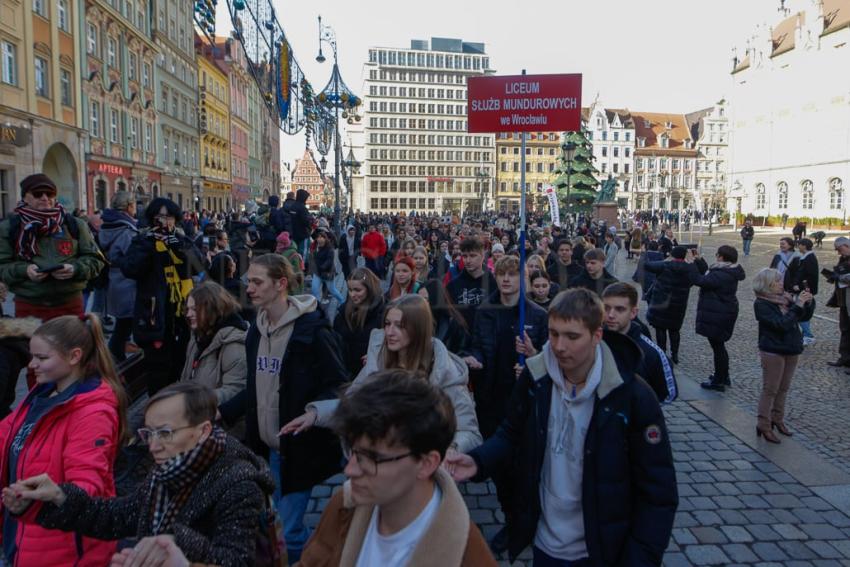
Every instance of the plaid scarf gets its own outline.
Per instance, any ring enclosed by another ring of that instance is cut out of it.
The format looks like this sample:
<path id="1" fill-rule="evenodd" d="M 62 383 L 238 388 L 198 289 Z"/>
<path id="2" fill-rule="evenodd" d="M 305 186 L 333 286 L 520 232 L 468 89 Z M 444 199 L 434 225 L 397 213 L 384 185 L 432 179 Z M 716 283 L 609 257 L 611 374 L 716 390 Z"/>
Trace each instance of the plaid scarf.
<path id="1" fill-rule="evenodd" d="M 55 208 L 44 210 L 36 210 L 22 201 L 13 211 L 21 217 L 21 227 L 16 238 L 16 256 L 30 262 L 39 252 L 37 242 L 38 238 L 55 234 L 60 231 L 65 220 L 66 212 L 60 203 Z"/>
<path id="2" fill-rule="evenodd" d="M 199 479 L 223 452 L 225 447 L 226 435 L 221 428 L 214 426 L 211 435 L 203 442 L 186 452 L 177 455 L 155 468 L 151 477 L 152 511 L 151 517 L 152 535 L 170 533 L 172 523 L 184 505 Z"/>

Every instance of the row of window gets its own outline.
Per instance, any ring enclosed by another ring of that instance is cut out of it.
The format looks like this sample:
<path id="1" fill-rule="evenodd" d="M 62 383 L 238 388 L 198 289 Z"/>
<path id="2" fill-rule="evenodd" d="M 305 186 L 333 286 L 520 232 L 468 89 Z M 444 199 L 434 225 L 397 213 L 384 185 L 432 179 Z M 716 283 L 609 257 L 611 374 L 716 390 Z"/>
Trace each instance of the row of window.
<path id="1" fill-rule="evenodd" d="M 415 135 L 417 134 L 374 133 L 370 133 L 369 138 L 369 144 L 411 145 L 464 146 L 480 146 L 489 147 L 491 138 L 484 136 L 461 135 L 423 134 Z"/>
<path id="2" fill-rule="evenodd" d="M 549 156 L 555 156 L 557 152 L 555 147 L 549 147 L 547 152 L 547 148 L 539 147 L 535 150 L 534 148 L 526 147 L 525 153 L 528 157 L 533 155 L 542 156 L 548 153 Z M 511 153 L 514 155 L 519 155 L 521 147 L 517 146 L 510 148 L 501 145 L 499 154 L 503 155 L 507 155 L 509 149 L 512 149 Z"/>
<path id="3" fill-rule="evenodd" d="M 683 159 L 675 158 L 669 159 L 665 157 L 655 158 L 644 158 L 638 157 L 636 160 L 636 168 L 639 170 L 646 168 L 650 170 L 654 170 L 658 164 L 659 169 L 667 169 L 669 164 L 672 170 L 676 170 L 680 169 L 680 163 L 685 170 L 691 170 L 693 163 L 693 159 Z M 725 162 L 718 162 L 722 164 Z"/>
<path id="4" fill-rule="evenodd" d="M 404 193 L 408 192 L 417 193 L 477 193 L 489 191 L 489 181 L 477 182 L 466 182 L 454 181 L 450 183 L 445 181 L 415 181 L 393 180 L 370 180 L 370 191 L 373 193 Z"/>
<path id="5" fill-rule="evenodd" d="M 187 65 L 183 58 L 177 55 L 163 47 L 163 51 L 159 53 L 158 62 L 159 68 L 175 77 L 180 79 L 183 83 L 194 89 L 196 85 L 196 75 L 195 71 L 191 66 Z"/>
<path id="6" fill-rule="evenodd" d="M 411 150 L 379 149 L 371 148 L 369 154 L 370 160 L 417 161 L 447 161 L 490 162 L 491 153 L 487 152 L 470 152 L 435 150 Z"/>
<path id="7" fill-rule="evenodd" d="M 447 99 L 466 100 L 466 91 L 462 89 L 425 88 L 405 87 L 371 85 L 369 88 L 369 96 L 412 98 Z"/>
<path id="8" fill-rule="evenodd" d="M 442 69 L 473 70 L 485 70 L 489 68 L 489 57 L 483 56 L 460 55 L 436 52 L 412 51 L 393 51 L 370 49 L 369 54 L 369 62 L 384 65 L 393 65 L 415 67 L 425 67 Z"/>
<path id="9" fill-rule="evenodd" d="M 178 16 L 181 21 L 179 27 L 173 14 L 168 21 L 168 28 L 165 24 L 165 13 L 164 6 L 160 6 L 158 13 L 158 30 L 165 35 L 184 52 L 191 53 L 194 48 L 193 43 L 193 35 L 191 32 L 191 16 L 186 9 L 187 5 L 191 6 L 191 3 L 180 0 L 176 2 L 180 7 L 180 13 Z"/>
<path id="10" fill-rule="evenodd" d="M 227 162 L 227 150 L 221 148 L 204 145 L 203 151 L 204 153 L 204 158 L 203 167 L 208 170 L 213 170 L 223 174 L 227 174 L 230 165 Z"/>
<path id="11" fill-rule="evenodd" d="M 663 189 L 675 189 L 680 188 L 689 189 L 691 185 L 691 177 L 687 175 L 678 176 L 664 173 L 656 175 L 652 174 L 648 175 L 638 174 L 636 178 L 636 184 L 638 189 L 645 189 L 650 190 L 657 187 Z"/>
<path id="12" fill-rule="evenodd" d="M 18 67 L 19 65 L 16 45 L 10 42 L 2 41 L 0 47 L 2 71 L 0 75 L 2 82 L 12 86 L 19 86 L 20 75 Z M 48 59 L 40 56 L 34 56 L 34 65 L 35 92 L 37 96 L 51 98 L 51 71 Z M 73 92 L 74 88 L 72 74 L 69 70 L 60 67 L 59 76 L 59 94 L 62 104 L 69 107 L 74 106 Z"/>
<path id="13" fill-rule="evenodd" d="M 462 85 L 466 84 L 466 76 L 459 74 L 447 74 L 427 72 L 401 72 L 371 69 L 369 75 L 369 80 L 428 83 L 447 84 L 455 84 Z"/>
<path id="14" fill-rule="evenodd" d="M 176 166 L 182 166 L 197 170 L 198 166 L 197 150 L 198 146 L 197 139 L 184 136 L 175 132 L 167 132 L 163 134 L 162 158 L 162 162 L 166 165 L 172 164 Z"/>
<path id="15" fill-rule="evenodd" d="M 71 33 L 71 27 L 72 15 L 70 11 L 68 0 L 56 0 L 56 19 L 58 28 L 67 33 Z M 49 2 L 46 0 L 33 0 L 33 12 L 47 19 L 50 19 L 49 6 Z"/>
<path id="16" fill-rule="evenodd" d="M 628 131 L 623 132 L 623 141 L 630 142 L 632 138 L 632 133 Z M 612 141 L 620 141 L 620 131 L 613 131 Z M 601 141 L 608 141 L 608 131 L 603 130 L 601 133 Z M 593 140 L 593 131 L 588 131 L 587 134 L 588 140 Z"/>
<path id="17" fill-rule="evenodd" d="M 369 174 L 375 176 L 379 175 L 382 176 L 437 176 L 444 175 L 462 177 L 471 177 L 479 175 L 486 177 L 490 175 L 489 168 L 485 167 L 459 166 L 452 166 L 418 165 L 420 166 L 376 165 L 373 164 L 369 166 Z"/>
<path id="18" fill-rule="evenodd" d="M 369 112 L 394 113 L 402 113 L 425 114 L 456 115 L 461 116 L 466 115 L 466 105 L 439 104 L 411 103 L 381 102 L 371 101 L 369 104 Z"/>
<path id="19" fill-rule="evenodd" d="M 379 118 L 372 117 L 369 120 L 369 128 L 411 129 L 428 130 L 444 130 L 466 132 L 466 121 L 458 120 L 413 119 Z"/>
<path id="20" fill-rule="evenodd" d="M 170 89 L 164 81 L 162 86 L 159 109 L 160 112 L 168 115 L 177 120 L 179 120 L 192 127 L 196 127 L 196 114 L 194 102 L 189 97 L 183 96 L 181 92 L 176 89 Z"/>
<path id="21" fill-rule="evenodd" d="M 414 209 L 421 210 L 435 210 L 435 199 L 433 198 L 379 198 L 370 198 L 370 210 L 382 210 L 397 211 L 401 210 L 405 211 Z"/>
<path id="22" fill-rule="evenodd" d="M 232 176 L 247 179 L 249 178 L 248 164 L 247 160 L 242 159 L 232 155 Z"/>
<path id="23" fill-rule="evenodd" d="M 149 62 L 145 61 L 139 66 L 139 55 L 128 48 L 126 64 L 119 51 L 119 40 L 109 34 L 106 39 L 106 55 L 105 59 L 108 67 L 126 72 L 128 79 L 132 81 L 140 81 L 144 88 L 151 88 L 151 67 Z M 87 53 L 102 60 L 100 30 L 96 24 L 88 22 L 86 28 L 86 37 Z"/>
<path id="24" fill-rule="evenodd" d="M 520 182 L 513 182 L 510 186 L 511 192 L 515 193 L 519 193 L 520 189 Z M 505 182 L 500 182 L 499 187 L 500 193 L 507 193 L 509 185 Z M 541 181 L 536 184 L 536 189 L 539 193 L 543 191 L 544 185 Z M 526 190 L 530 191 L 535 188 L 532 184 L 527 182 L 526 184 Z"/>
<path id="25" fill-rule="evenodd" d="M 536 171 L 537 173 L 554 172 L 555 166 L 555 162 L 550 162 L 546 163 L 542 162 L 538 162 L 535 164 L 526 161 L 525 168 L 526 173 L 532 173 Z M 510 163 L 501 160 L 500 165 L 500 172 L 512 172 L 516 173 L 520 172 L 520 163 L 515 161 Z"/>
<path id="26" fill-rule="evenodd" d="M 141 122 L 139 117 L 122 118 L 119 110 L 110 108 L 99 101 L 91 100 L 89 107 L 89 133 L 94 138 L 104 138 L 115 144 L 128 145 L 134 150 L 142 147 L 141 135 L 144 135 L 144 152 L 153 152 L 153 124 L 144 121 L 144 133 L 140 127 Z M 107 126 L 101 124 L 102 112 L 108 113 L 108 131 L 106 130 Z M 122 133 L 126 130 L 126 136 L 122 137 Z"/>
<path id="27" fill-rule="evenodd" d="M 829 209 L 836 210 L 842 210 L 844 206 L 844 200 L 843 181 L 839 178 L 835 177 L 828 180 Z M 800 182 L 800 188 L 802 200 L 802 209 L 813 209 L 815 201 L 814 188 L 814 184 L 811 180 L 807 179 Z M 783 210 L 788 208 L 789 188 L 787 182 L 781 181 L 776 184 L 777 193 L 777 209 Z M 755 187 L 756 193 L 756 209 L 764 209 L 767 203 L 767 193 L 764 183 L 757 183 Z"/>

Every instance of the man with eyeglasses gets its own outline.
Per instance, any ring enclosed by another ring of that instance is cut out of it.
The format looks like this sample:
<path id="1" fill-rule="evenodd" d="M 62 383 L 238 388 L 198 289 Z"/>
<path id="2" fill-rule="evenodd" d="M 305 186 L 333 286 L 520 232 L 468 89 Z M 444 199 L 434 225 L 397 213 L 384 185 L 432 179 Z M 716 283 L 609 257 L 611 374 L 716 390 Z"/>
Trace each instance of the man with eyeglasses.
<path id="1" fill-rule="evenodd" d="M 92 498 L 72 483 L 55 484 L 49 476 L 44 474 L 17 482 L 3 491 L 3 499 L 11 498 L 41 507 L 35 514 L 27 515 L 45 528 L 62 530 L 104 540 L 132 538 L 170 538 L 189 562 L 229 567 L 254 564 L 259 521 L 266 497 L 274 490 L 273 480 L 264 461 L 214 424 L 217 402 L 215 394 L 207 387 L 191 382 L 180 382 L 164 388 L 150 398 L 144 411 L 144 425 L 138 432 L 140 440 L 147 445 L 155 463 L 147 478 L 129 495 L 110 499 Z M 119 553 L 113 561 L 129 556 L 131 565 L 150 565 L 143 559 L 151 552 L 150 545 L 140 544 L 134 551 Z"/>
<path id="2" fill-rule="evenodd" d="M 496 565 L 454 482 L 441 464 L 454 435 L 456 424 L 452 403 L 444 393 L 413 373 L 401 369 L 377 372 L 351 395 L 343 396 L 333 418 L 333 428 L 343 441 L 347 481 L 329 502 L 314 533 L 301 555 L 300 567 L 334 566 L 345 564 L 361 567 L 384 565 L 445 565 L 487 567 Z"/>
<path id="3" fill-rule="evenodd" d="M 70 215 L 57 200 L 57 186 L 48 176 L 40 173 L 31 175 L 21 181 L 22 199 L 11 215 L 0 223 L 0 278 L 15 296 L 15 316 L 19 318 L 32 316 L 44 321 L 63 315 L 82 315 L 84 311 L 83 289 L 106 265 L 85 220 Z"/>

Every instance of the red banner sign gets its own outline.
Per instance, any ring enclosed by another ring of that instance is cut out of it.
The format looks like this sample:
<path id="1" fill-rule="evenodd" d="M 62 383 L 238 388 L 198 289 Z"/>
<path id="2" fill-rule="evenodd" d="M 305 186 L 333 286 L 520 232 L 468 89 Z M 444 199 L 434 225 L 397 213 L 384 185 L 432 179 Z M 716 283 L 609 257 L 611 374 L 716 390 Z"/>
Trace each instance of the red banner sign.
<path id="1" fill-rule="evenodd" d="M 579 131 L 581 124 L 581 96 L 582 74 L 559 74 L 555 75 L 528 75 L 472 77 L 468 78 L 468 132 L 473 133 L 563 131 Z"/>

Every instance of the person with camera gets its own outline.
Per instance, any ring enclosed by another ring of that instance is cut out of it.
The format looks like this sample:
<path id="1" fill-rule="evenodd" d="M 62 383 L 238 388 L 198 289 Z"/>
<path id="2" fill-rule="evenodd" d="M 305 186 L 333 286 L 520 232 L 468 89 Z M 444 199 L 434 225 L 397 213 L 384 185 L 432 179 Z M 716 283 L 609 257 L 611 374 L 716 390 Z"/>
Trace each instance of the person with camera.
<path id="1" fill-rule="evenodd" d="M 840 331 L 839 356 L 835 362 L 828 362 L 829 366 L 842 367 L 850 367 L 850 311 L 850 298 L 847 293 L 850 289 L 850 238 L 844 237 L 838 237 L 834 242 L 834 247 L 839 256 L 838 262 L 832 271 L 825 269 L 821 271 L 829 283 L 834 284 L 835 288 L 833 296 L 826 305 L 839 308 L 839 327 Z"/>
<path id="2" fill-rule="evenodd" d="M 148 227 L 133 239 L 119 263 L 122 275 L 136 281 L 136 295 L 133 311 L 133 338 L 144 352 L 148 391 L 150 395 L 179 378 L 184 364 L 190 331 L 184 317 L 186 300 L 193 286 L 192 275 L 204 270 L 204 262 L 200 253 L 189 238 L 176 229 L 176 223 L 182 216 L 179 206 L 167 198 L 155 198 L 144 211 Z"/>
<path id="3" fill-rule="evenodd" d="M 806 289 L 795 296 L 784 290 L 783 277 L 777 269 L 763 268 L 753 279 L 753 290 L 756 296 L 754 304 L 755 316 L 759 326 L 759 352 L 763 374 L 763 385 L 758 407 L 757 436 L 777 445 L 781 440 L 774 434 L 774 430 L 785 436 L 793 435 L 784 424 L 785 402 L 799 357 L 803 350 L 803 340 L 799 322 L 813 311 L 812 293 Z"/>

